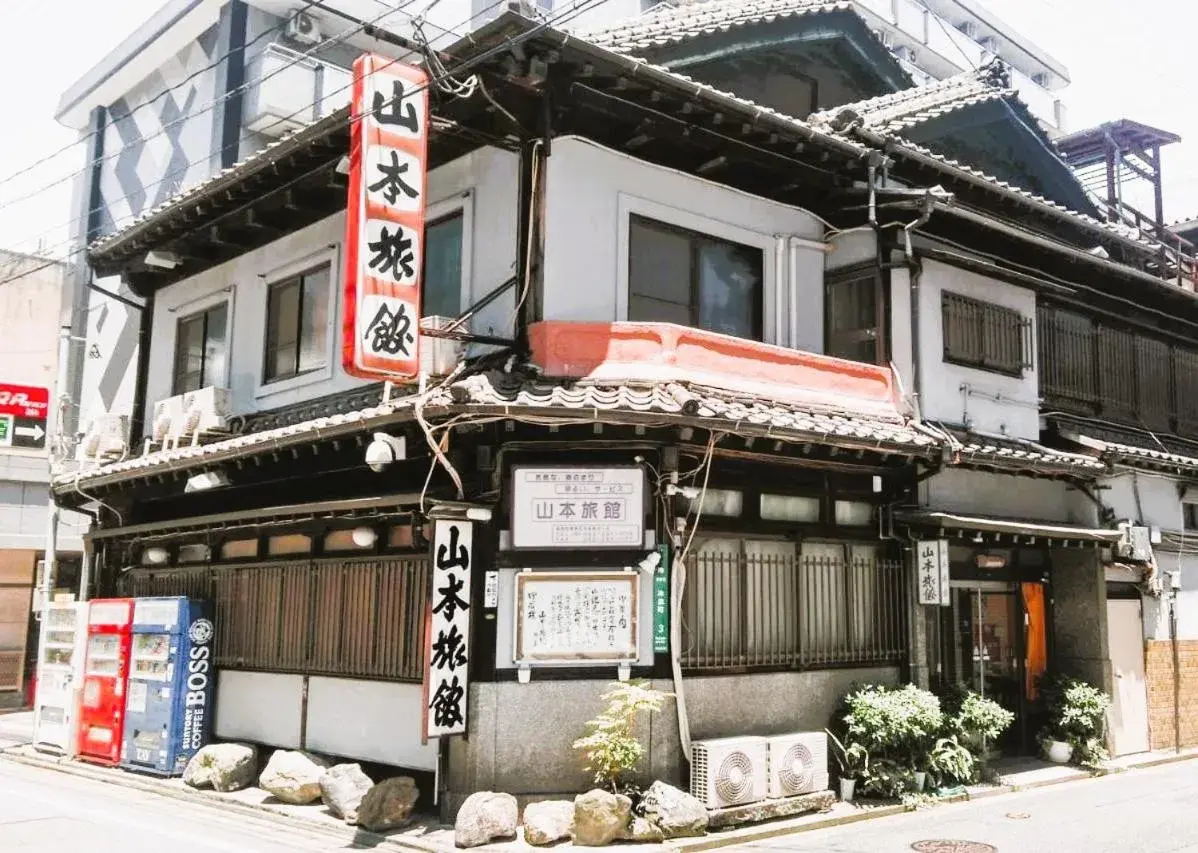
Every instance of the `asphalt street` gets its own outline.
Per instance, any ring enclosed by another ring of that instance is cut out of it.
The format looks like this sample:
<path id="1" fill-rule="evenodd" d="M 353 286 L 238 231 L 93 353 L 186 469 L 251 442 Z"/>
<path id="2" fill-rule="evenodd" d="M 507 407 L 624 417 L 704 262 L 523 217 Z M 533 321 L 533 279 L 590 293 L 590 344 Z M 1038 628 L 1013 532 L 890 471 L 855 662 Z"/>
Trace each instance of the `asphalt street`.
<path id="1" fill-rule="evenodd" d="M 907 814 L 769 840 L 741 847 L 763 853 L 790 851 L 820 851 L 824 853 L 910 853 L 921 849 L 930 853 L 991 853 L 988 849 L 917 844 L 937 840 L 982 842 L 1002 853 L 1130 853 L 1171 853 L 1175 851 L 1198 851 L 1198 760 L 1178 763 L 969 802 L 936 807 Z"/>
<path id="2" fill-rule="evenodd" d="M 279 822 L 236 814 L 224 814 L 218 808 L 186 802 L 49 770 L 0 760 L 0 852 L 11 853 L 216 853 L 306 853 L 365 848 L 302 826 L 297 831 Z"/>

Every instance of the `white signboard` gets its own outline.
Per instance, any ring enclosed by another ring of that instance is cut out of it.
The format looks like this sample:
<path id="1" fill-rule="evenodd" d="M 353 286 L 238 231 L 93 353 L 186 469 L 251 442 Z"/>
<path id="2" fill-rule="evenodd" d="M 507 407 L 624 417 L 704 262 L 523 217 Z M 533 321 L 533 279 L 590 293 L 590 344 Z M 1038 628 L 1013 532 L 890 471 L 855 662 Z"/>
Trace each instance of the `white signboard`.
<path id="1" fill-rule="evenodd" d="M 949 548 L 947 540 L 927 540 L 916 543 L 916 552 L 918 587 L 918 602 L 922 605 L 937 605 L 946 606 L 950 604 L 949 578 Z"/>
<path id="2" fill-rule="evenodd" d="M 518 466 L 513 469 L 513 485 L 511 525 L 512 547 L 519 549 L 589 548 L 594 549 L 634 549 L 643 547 L 645 476 L 640 466 L 555 468 Z"/>
<path id="3" fill-rule="evenodd" d="M 638 658 L 638 594 L 639 572 L 521 572 L 516 579 L 516 618 L 515 659 L 517 663 L 606 662 L 627 662 Z"/>
<path id="4" fill-rule="evenodd" d="M 431 552 L 433 571 L 429 629 L 427 633 L 425 653 L 427 670 L 425 683 L 424 738 L 429 738 L 466 733 L 470 623 L 471 567 L 473 552 L 473 523 L 466 521 L 436 519 Z"/>

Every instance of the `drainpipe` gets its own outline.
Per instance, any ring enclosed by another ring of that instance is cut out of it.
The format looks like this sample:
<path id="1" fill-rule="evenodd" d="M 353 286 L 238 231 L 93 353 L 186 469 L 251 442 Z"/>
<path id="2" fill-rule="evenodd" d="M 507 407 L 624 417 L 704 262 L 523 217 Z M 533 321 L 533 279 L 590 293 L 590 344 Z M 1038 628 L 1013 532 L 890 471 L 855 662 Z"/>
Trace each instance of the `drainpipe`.
<path id="1" fill-rule="evenodd" d="M 128 440 L 130 449 L 142 443 L 145 431 L 145 415 L 148 375 L 150 363 L 150 343 L 154 313 L 154 292 L 147 294 L 141 309 L 138 334 L 138 344 L 133 403 Z"/>
<path id="2" fill-rule="evenodd" d="M 915 402 L 917 417 L 920 417 L 921 403 L 921 375 L 922 371 L 920 345 L 920 279 L 922 275 L 922 265 L 914 255 L 911 236 L 913 230 L 922 226 L 930 220 L 934 206 L 934 199 L 931 191 L 927 191 L 921 201 L 919 217 L 903 227 L 904 257 L 909 273 L 910 322 L 912 369 L 912 397 Z"/>
<path id="3" fill-rule="evenodd" d="M 1177 614 L 1178 596 L 1180 584 L 1180 574 L 1172 571 L 1170 578 L 1169 614 L 1173 679 L 1173 718 L 1175 742 L 1175 752 L 1180 754 L 1182 749 L 1180 738 L 1180 663 Z"/>

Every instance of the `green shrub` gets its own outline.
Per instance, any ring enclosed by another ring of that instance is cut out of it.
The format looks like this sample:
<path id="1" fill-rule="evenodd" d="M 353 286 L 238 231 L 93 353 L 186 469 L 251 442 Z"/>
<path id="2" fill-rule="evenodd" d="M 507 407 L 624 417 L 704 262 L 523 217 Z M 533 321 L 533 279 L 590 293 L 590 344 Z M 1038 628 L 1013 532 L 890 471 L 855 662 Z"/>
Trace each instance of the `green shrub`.
<path id="1" fill-rule="evenodd" d="M 881 686 L 867 686 L 846 697 L 847 712 L 844 718 L 844 724 L 849 740 L 861 743 L 872 756 L 888 758 L 914 758 L 926 751 L 942 728 L 943 718 L 938 697 L 911 684 L 898 689 Z"/>
<path id="2" fill-rule="evenodd" d="M 871 761 L 868 770 L 862 778 L 861 789 L 863 793 L 872 794 L 885 798 L 897 798 L 904 792 L 914 788 L 914 771 L 909 764 L 895 759 L 883 758 Z"/>
<path id="3" fill-rule="evenodd" d="M 928 771 L 939 785 L 958 784 L 965 784 L 975 780 L 978 765 L 972 752 L 966 747 L 960 744 L 956 736 L 949 736 L 938 739 L 928 758 Z"/>
<path id="4" fill-rule="evenodd" d="M 602 697 L 607 703 L 605 710 L 596 718 L 587 723 L 586 734 L 574 742 L 573 747 L 582 752 L 587 770 L 593 773 L 595 784 L 618 793 L 642 757 L 645 749 L 636 735 L 637 721 L 641 714 L 658 712 L 669 694 L 647 687 L 645 681 L 630 681 L 612 685 Z"/>
<path id="5" fill-rule="evenodd" d="M 1048 722 L 1041 734 L 1042 738 L 1064 741 L 1074 746 L 1074 762 L 1087 766 L 1098 765 L 1108 757 L 1103 744 L 1107 712 L 1110 707 L 1110 699 L 1104 692 L 1085 682 L 1069 677 L 1054 675 L 1041 680 L 1040 687 L 1048 712 Z"/>

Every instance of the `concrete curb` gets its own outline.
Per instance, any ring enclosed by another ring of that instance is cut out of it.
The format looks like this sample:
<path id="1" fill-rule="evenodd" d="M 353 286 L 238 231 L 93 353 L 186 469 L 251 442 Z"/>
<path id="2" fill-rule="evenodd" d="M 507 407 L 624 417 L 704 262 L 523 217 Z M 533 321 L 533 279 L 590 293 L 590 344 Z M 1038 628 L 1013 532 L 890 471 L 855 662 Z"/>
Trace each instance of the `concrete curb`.
<path id="1" fill-rule="evenodd" d="M 66 774 L 180 801 L 213 807 L 268 821 L 294 829 L 311 830 L 340 841 L 373 847 L 387 845 L 406 850 L 416 850 L 422 853 L 445 853 L 445 847 L 381 835 L 348 825 L 337 826 L 282 812 L 268 805 L 248 803 L 210 791 L 197 791 L 186 788 L 178 789 L 164 787 L 154 781 L 144 780 L 132 774 L 112 774 L 84 763 L 53 757 L 37 758 L 6 750 L 0 750 L 0 759 L 33 767 L 52 770 Z"/>

